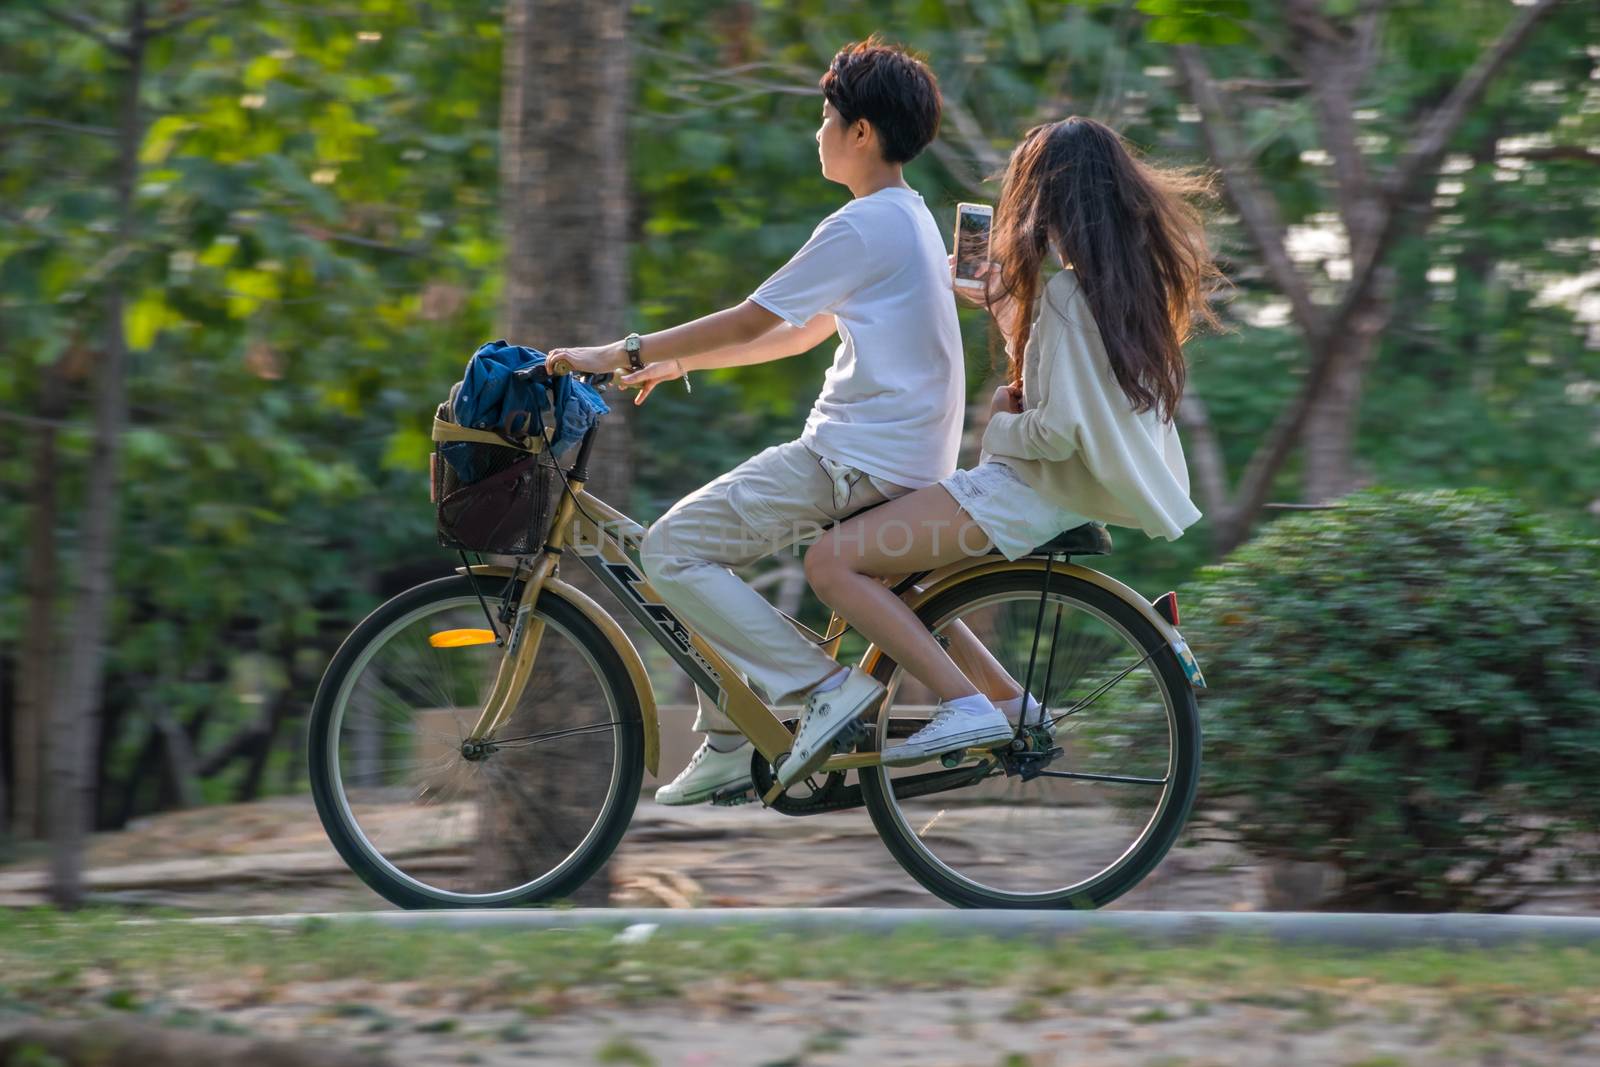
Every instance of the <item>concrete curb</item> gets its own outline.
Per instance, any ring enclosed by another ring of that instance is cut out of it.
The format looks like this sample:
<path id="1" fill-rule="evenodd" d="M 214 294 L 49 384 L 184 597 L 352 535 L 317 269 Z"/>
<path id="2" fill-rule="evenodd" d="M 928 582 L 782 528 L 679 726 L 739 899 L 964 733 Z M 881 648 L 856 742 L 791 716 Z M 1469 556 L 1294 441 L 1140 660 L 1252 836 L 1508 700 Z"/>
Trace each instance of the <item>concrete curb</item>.
<path id="1" fill-rule="evenodd" d="M 1158 942 L 1196 941 L 1219 937 L 1264 937 L 1278 942 L 1370 949 L 1432 945 L 1465 948 L 1501 946 L 1524 941 L 1600 944 L 1600 917 L 1460 914 L 1421 915 L 1215 912 L 1085 912 L 1034 910 L 1004 911 L 844 908 L 818 909 L 772 908 L 734 908 L 726 909 L 504 909 L 373 912 L 214 917 L 178 921 L 214 925 L 295 925 L 310 921 L 375 924 L 403 928 L 564 930 L 641 928 L 640 933 L 741 927 L 802 934 L 923 932 L 944 936 L 969 935 L 1050 940 L 1099 934 L 1111 934 Z M 132 920 L 140 924 L 164 920 Z"/>

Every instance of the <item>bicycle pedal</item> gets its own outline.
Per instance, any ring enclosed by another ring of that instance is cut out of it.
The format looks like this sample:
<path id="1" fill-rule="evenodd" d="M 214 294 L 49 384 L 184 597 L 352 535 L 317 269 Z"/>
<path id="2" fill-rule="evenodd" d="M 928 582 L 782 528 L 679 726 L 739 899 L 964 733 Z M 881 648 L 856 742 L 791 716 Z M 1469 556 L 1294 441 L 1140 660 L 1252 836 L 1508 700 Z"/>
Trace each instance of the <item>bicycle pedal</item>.
<path id="1" fill-rule="evenodd" d="M 871 728 L 864 721 L 858 721 L 840 731 L 833 740 L 833 749 L 836 754 L 848 752 L 867 739 L 871 734 Z"/>
<path id="2" fill-rule="evenodd" d="M 755 798 L 751 788 L 747 786 L 736 789 L 726 787 L 711 794 L 710 803 L 715 806 L 737 806 L 741 804 L 753 802 Z"/>

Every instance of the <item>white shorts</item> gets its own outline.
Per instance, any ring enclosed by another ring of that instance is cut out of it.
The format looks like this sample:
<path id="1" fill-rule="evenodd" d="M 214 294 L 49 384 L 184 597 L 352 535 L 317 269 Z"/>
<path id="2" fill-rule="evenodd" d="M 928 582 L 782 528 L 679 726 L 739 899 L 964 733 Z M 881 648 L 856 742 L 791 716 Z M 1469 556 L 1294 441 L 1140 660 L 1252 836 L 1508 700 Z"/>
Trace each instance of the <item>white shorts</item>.
<path id="1" fill-rule="evenodd" d="M 1092 521 L 1056 505 L 1031 488 L 1010 466 L 999 460 L 987 460 L 970 470 L 957 470 L 939 482 L 991 540 L 994 546 L 1009 560 L 1021 558 L 1066 530 Z"/>

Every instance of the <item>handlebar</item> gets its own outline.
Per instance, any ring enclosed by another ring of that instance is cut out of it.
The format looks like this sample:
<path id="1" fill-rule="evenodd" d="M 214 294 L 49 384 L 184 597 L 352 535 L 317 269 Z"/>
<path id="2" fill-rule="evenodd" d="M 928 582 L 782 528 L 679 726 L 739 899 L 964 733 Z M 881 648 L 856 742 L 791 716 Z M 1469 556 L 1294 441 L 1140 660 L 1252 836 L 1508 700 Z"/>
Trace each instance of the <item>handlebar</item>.
<path id="1" fill-rule="evenodd" d="M 546 364 L 537 364 L 513 372 L 513 377 L 523 380 L 546 381 L 551 377 Z M 598 390 L 605 388 L 615 376 L 615 372 L 594 373 L 571 371 L 569 373 L 585 381 Z"/>

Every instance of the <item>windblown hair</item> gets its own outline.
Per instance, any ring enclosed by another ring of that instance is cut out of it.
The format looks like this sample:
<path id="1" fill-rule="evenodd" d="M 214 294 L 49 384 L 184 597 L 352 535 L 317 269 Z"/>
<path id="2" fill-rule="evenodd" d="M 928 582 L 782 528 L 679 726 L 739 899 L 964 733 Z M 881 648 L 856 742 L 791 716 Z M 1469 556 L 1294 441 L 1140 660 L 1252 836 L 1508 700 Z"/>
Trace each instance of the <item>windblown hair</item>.
<path id="1" fill-rule="evenodd" d="M 825 98 L 838 111 L 846 126 L 864 118 L 876 130 L 883 158 L 890 163 L 908 163 L 936 137 L 942 112 L 942 97 L 936 77 L 926 63 L 913 52 L 885 43 L 876 36 L 847 45 L 837 53 L 819 83 Z"/>
<path id="2" fill-rule="evenodd" d="M 1041 288 L 1041 266 L 1052 249 L 1074 271 L 1107 352 L 1113 374 L 1137 413 L 1156 409 L 1167 422 L 1175 417 L 1187 378 L 1182 346 L 1198 323 L 1218 325 L 1206 299 L 1220 275 L 1208 248 L 1199 201 L 1211 196 L 1212 180 L 1205 173 L 1153 165 L 1135 156 L 1115 131 L 1092 119 L 1073 117 L 1032 128 L 1010 155 L 989 243 L 989 258 L 999 263 L 999 282 L 988 294 L 991 308 L 1009 296 L 1016 313 L 1010 321 L 1008 381 L 1018 382 Z"/>

